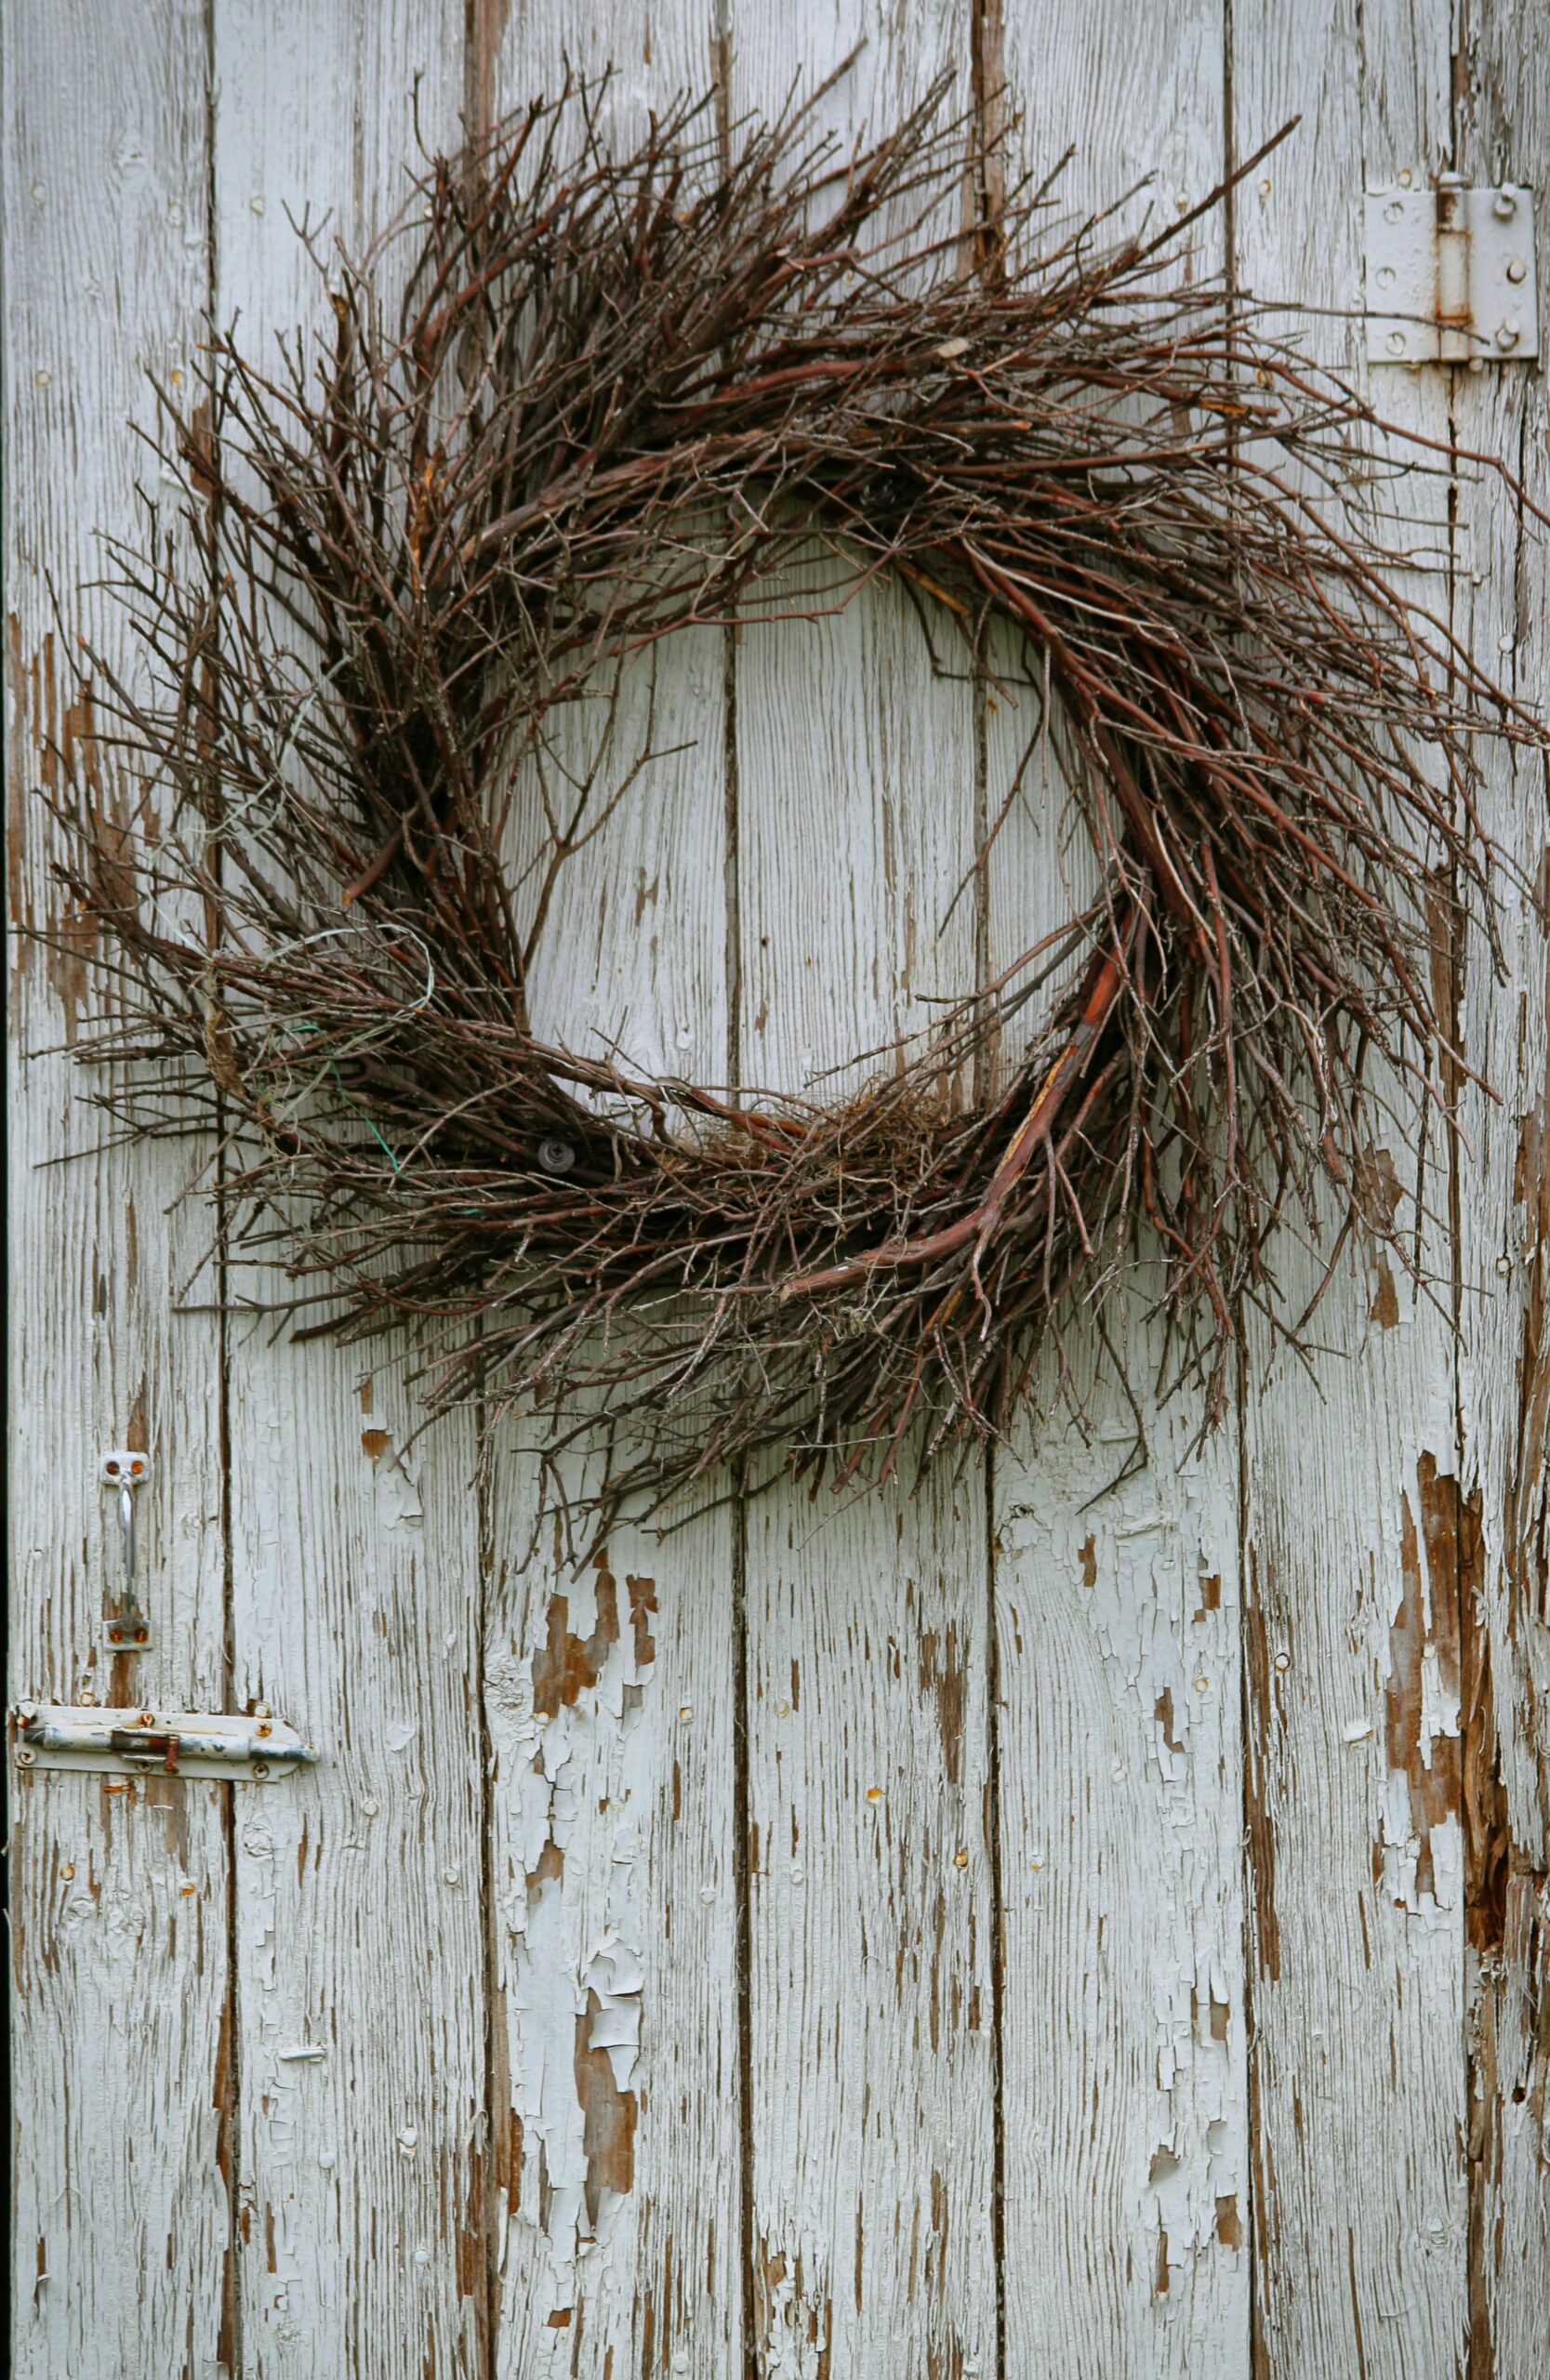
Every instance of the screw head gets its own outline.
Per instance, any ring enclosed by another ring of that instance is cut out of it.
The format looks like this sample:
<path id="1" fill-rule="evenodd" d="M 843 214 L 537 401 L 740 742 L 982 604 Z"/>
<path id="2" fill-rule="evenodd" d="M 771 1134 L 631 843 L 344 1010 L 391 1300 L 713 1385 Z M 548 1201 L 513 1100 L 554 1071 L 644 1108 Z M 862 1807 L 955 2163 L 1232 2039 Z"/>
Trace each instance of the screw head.
<path id="1" fill-rule="evenodd" d="M 1501 324 L 1496 333 L 1496 345 L 1505 352 L 1517 346 L 1520 336 L 1520 326 L 1516 320 Z"/>
<path id="2" fill-rule="evenodd" d="M 1517 208 L 1516 195 L 1508 190 L 1500 190 L 1493 200 L 1492 214 L 1500 220 L 1509 220 L 1515 216 Z"/>
<path id="3" fill-rule="evenodd" d="M 252 1764 L 251 1774 L 253 1778 L 259 1780 L 267 1779 L 271 1774 L 270 1765 L 266 1761 L 257 1760 Z"/>
<path id="4" fill-rule="evenodd" d="M 35 1755 L 30 1748 L 22 1747 L 16 1752 L 15 1757 L 17 1765 L 28 1768 L 35 1763 Z"/>
<path id="5" fill-rule="evenodd" d="M 539 1144 L 537 1155 L 539 1165 L 545 1171 L 557 1176 L 565 1175 L 574 1167 L 576 1153 L 573 1145 L 559 1139 L 547 1139 Z"/>

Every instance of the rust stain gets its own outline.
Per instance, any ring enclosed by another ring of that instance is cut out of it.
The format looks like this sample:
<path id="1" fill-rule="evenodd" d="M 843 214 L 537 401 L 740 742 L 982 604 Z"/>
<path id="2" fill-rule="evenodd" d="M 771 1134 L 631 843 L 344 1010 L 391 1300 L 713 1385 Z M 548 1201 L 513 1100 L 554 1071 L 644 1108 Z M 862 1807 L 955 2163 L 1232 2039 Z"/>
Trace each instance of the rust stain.
<path id="1" fill-rule="evenodd" d="M 771 2254 L 765 2241 L 756 2243 L 754 2278 L 756 2305 L 755 2317 L 757 2333 L 762 2339 L 766 2338 L 775 2324 L 780 2291 L 788 2273 L 787 2258 L 782 2251 Z"/>
<path id="2" fill-rule="evenodd" d="M 943 1638 L 934 1631 L 924 1632 L 920 1640 L 919 1677 L 921 1694 L 934 1693 L 937 1703 L 938 1720 L 947 1781 L 955 1787 L 961 1782 L 965 1681 L 955 1624 L 949 1623 Z"/>
<path id="3" fill-rule="evenodd" d="M 1420 1842 L 1415 1880 L 1416 1897 L 1436 1891 L 1431 1845 L 1432 1829 L 1462 1812 L 1461 1747 L 1456 1737 L 1428 1729 L 1424 1707 L 1426 1655 L 1435 1654 L 1439 1688 L 1451 1699 L 1459 1695 L 1459 1498 L 1455 1480 L 1440 1475 L 1433 1455 L 1422 1455 L 1416 1479 L 1422 1521 L 1419 1533 L 1409 1496 L 1401 1498 L 1401 1600 L 1389 1632 L 1391 1673 L 1385 1690 L 1385 1745 L 1390 1769 L 1407 1778 L 1411 1826 Z"/>
<path id="4" fill-rule="evenodd" d="M 492 1979 L 489 1989 L 489 2060 L 488 2102 L 491 2110 L 490 2169 L 491 2187 L 497 2200 L 504 2200 L 508 2217 L 516 2212 L 521 2188 L 523 2129 L 520 2114 L 510 2103 L 511 2096 L 507 2004 L 504 1989 Z"/>
<path id="5" fill-rule="evenodd" d="M 964 197 L 965 226 L 961 250 L 963 268 L 974 270 L 988 289 L 1005 285 L 1006 147 L 1007 97 L 1002 0 L 975 0 L 970 21 L 972 91 L 971 173 Z"/>
<path id="6" fill-rule="evenodd" d="M 547 1883 L 560 1880 L 563 1875 L 564 1858 L 562 1847 L 550 1838 L 543 1844 L 536 1868 L 526 1873 L 525 1882 L 529 1894 L 536 1893 Z"/>
<path id="7" fill-rule="evenodd" d="M 1489 1630 L 1478 1606 L 1484 1575 L 1479 1491 L 1466 1502 L 1459 1498 L 1457 1528 L 1461 1646 L 1460 1715 L 1465 1923 L 1467 1940 L 1480 1953 L 1499 1951 L 1504 1937 L 1508 1884 L 1513 1861 L 1513 1845 L 1507 1796 L 1502 1774 Z"/>
<path id="8" fill-rule="evenodd" d="M 1356 2268 L 1353 2228 L 1347 2228 L 1349 2290 L 1357 2359 L 1357 2380 L 1367 2380 L 1367 2372 Z"/>
<path id="9" fill-rule="evenodd" d="M 1257 2281 L 1251 2303 L 1250 2380 L 1272 2380 L 1265 2315 L 1265 2305 L 1273 2302 L 1277 2284 L 1276 2254 L 1279 2245 L 1279 2212 L 1273 2156 L 1263 2121 L 1258 2082 L 1258 2045 L 1252 2041 L 1250 2069 L 1250 2125 L 1252 2250 Z"/>
<path id="10" fill-rule="evenodd" d="M 584 2121 L 583 2148 L 588 2166 L 584 2192 L 590 2231 L 595 2234 L 603 2188 L 623 2196 L 632 2188 L 637 2095 L 618 2088 L 609 2050 L 591 2046 L 592 2023 L 602 2005 L 596 1991 L 589 1990 L 587 2008 L 576 2019 L 574 2068 L 576 2092 Z"/>
<path id="11" fill-rule="evenodd" d="M 27 789 L 32 773 L 27 765 L 29 748 L 24 733 L 29 708 L 24 694 L 30 674 L 22 653 L 20 621 L 14 612 L 7 614 L 6 639 L 10 691 L 7 723 L 15 731 L 7 738 L 7 915 L 19 934 L 33 921 L 27 895 L 26 862 L 30 812 Z M 17 945 L 17 971 L 12 988 L 23 981 L 34 946 L 20 939 Z"/>
<path id="12" fill-rule="evenodd" d="M 188 1798 L 180 1780 L 165 1775 L 149 1775 L 142 1781 L 142 1801 L 147 1811 L 154 1811 L 160 1816 L 166 1853 L 176 1871 L 186 1873 L 189 1868 Z"/>
<path id="13" fill-rule="evenodd" d="M 20 621 L 14 614 L 7 618 L 7 655 L 11 683 L 11 732 L 7 739 L 9 855 L 7 878 L 10 917 L 17 932 L 14 988 L 25 983 L 34 959 L 39 959 L 62 1011 L 65 1041 L 74 1043 L 86 998 L 89 967 L 99 942 L 95 920 L 85 908 L 51 902 L 41 919 L 33 906 L 33 886 L 43 879 L 49 840 L 34 789 L 55 800 L 68 785 L 80 791 L 105 829 L 105 846 L 125 840 L 124 821 L 108 814 L 103 794 L 91 685 L 86 681 L 61 707 L 55 637 L 47 631 L 29 664 L 22 654 Z M 113 889 L 115 897 L 133 898 L 133 883 L 126 869 Z M 31 939 L 40 928 L 47 928 L 47 944 Z"/>
<path id="14" fill-rule="evenodd" d="M 1460 949 L 1455 932 L 1451 890 L 1444 874 L 1437 873 L 1429 878 L 1425 900 L 1427 926 L 1428 961 L 1434 1012 L 1446 1027 L 1439 1038 L 1440 1077 L 1446 1104 L 1451 1108 L 1456 1103 L 1461 1087 L 1460 1063 L 1455 1055 L 1460 1040 Z"/>
<path id="15" fill-rule="evenodd" d="M 619 1640 L 619 1622 L 616 1584 L 600 1554 L 595 1583 L 596 1620 L 591 1634 L 583 1640 L 568 1631 L 568 1598 L 558 1594 L 550 1599 L 547 1618 L 548 1631 L 545 1646 L 533 1657 L 534 1708 L 539 1716 L 551 1719 L 560 1708 L 573 1706 L 582 1691 L 595 1686 L 613 1646 Z"/>
<path id="16" fill-rule="evenodd" d="M 213 2078 L 212 2101 L 216 2115 L 216 2162 L 229 2209 L 228 2233 L 222 2254 L 220 2315 L 216 2349 L 216 2363 L 235 2371 L 237 2360 L 239 2264 L 239 2227 L 236 2204 L 233 2148 L 235 2114 L 232 2023 L 234 2011 L 232 1997 L 229 1992 L 222 2000 Z"/>
<path id="17" fill-rule="evenodd" d="M 625 1580 L 633 1635 L 635 1662 L 638 1669 L 649 1667 L 655 1659 L 655 1642 L 650 1631 L 650 1620 L 657 1608 L 655 1579 L 627 1574 Z"/>
<path id="18" fill-rule="evenodd" d="M 1244 1613 L 1244 1635 L 1249 1694 L 1249 1718 L 1245 1744 L 1246 1812 L 1254 1897 L 1256 1957 L 1261 1977 L 1278 1981 L 1280 1952 L 1278 1924 L 1275 1902 L 1276 1835 L 1265 1795 L 1272 1728 L 1281 1724 L 1276 1699 L 1264 1614 L 1259 1599 L 1257 1560 L 1252 1548 L 1249 1564 L 1252 1593 Z"/>
<path id="19" fill-rule="evenodd" d="M 500 76 L 501 52 L 511 0 L 467 0 L 465 20 L 465 116 L 471 137 L 482 139 L 493 127 L 500 112 Z"/>
<path id="20" fill-rule="evenodd" d="M 1505 1518 L 1505 1553 L 1508 1580 L 1519 1609 L 1550 1620 L 1550 1088 L 1548 1084 L 1541 1100 L 1523 1119 L 1515 1170 L 1514 1198 L 1522 1217 L 1525 1285 L 1522 1301 L 1516 1458 Z"/>

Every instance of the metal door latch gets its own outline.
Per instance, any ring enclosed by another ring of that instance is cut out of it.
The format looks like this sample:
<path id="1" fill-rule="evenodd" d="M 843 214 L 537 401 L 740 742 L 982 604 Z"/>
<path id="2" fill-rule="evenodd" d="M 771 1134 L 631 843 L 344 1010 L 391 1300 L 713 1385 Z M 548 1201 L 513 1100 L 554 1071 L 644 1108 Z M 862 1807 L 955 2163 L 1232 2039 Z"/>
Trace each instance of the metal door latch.
<path id="1" fill-rule="evenodd" d="M 1443 174 L 1434 188 L 1414 186 L 1408 175 L 1398 184 L 1366 192 L 1366 262 L 1367 351 L 1370 362 L 1411 365 L 1427 362 L 1500 363 L 1535 360 L 1539 347 L 1532 193 L 1522 186 L 1468 187 L 1458 175 Z"/>
<path id="2" fill-rule="evenodd" d="M 146 1613 L 140 1602 L 137 1561 L 136 1497 L 150 1476 L 150 1460 L 143 1452 L 132 1449 L 112 1449 L 100 1458 L 101 1481 L 117 1494 L 123 1545 L 123 1577 L 117 1611 L 110 1609 L 104 1622 L 109 1645 L 116 1651 L 137 1652 L 148 1649 L 152 1640 Z"/>
<path id="3" fill-rule="evenodd" d="M 260 1782 L 315 1762 L 317 1756 L 290 1726 L 264 1714 L 205 1714 L 60 1705 L 28 1701 L 18 1704 L 11 1713 L 13 1754 L 18 1768 L 91 1770 L 123 1774 L 157 1774 Z"/>

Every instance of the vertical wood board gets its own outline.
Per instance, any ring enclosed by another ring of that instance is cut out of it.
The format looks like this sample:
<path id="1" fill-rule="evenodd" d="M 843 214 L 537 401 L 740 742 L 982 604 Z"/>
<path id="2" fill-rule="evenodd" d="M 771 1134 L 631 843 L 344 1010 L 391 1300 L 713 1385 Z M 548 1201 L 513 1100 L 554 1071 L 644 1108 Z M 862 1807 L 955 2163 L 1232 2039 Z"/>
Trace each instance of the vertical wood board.
<path id="1" fill-rule="evenodd" d="M 1246 1378 L 1248 1822 L 1253 1916 L 1255 2355 L 1267 2376 L 1359 2368 L 1372 2379 L 1453 2370 L 1466 2315 L 1456 1438 L 1445 1144 L 1415 1140 L 1376 1120 L 1371 1155 L 1436 1287 L 1421 1295 L 1389 1258 L 1344 1263 L 1310 1327 L 1314 1373 L 1252 1332 Z M 1239 276 L 1311 355 L 1361 374 L 1360 327 L 1296 311 L 1362 307 L 1362 186 L 1407 171 L 1426 181 L 1448 163 L 1448 13 L 1442 7 L 1361 11 L 1341 0 L 1296 15 L 1234 0 L 1233 91 L 1235 152 L 1245 156 L 1298 111 L 1303 125 L 1239 193 Z M 1447 609 L 1447 486 L 1410 479 L 1396 496 L 1388 531 L 1416 554 L 1405 590 Z M 1447 443 L 1443 376 L 1378 372 L 1371 394 L 1388 418 Z M 1282 1250 L 1281 1271 L 1293 1311 L 1318 1283 L 1327 1257 Z"/>
<path id="2" fill-rule="evenodd" d="M 143 458 L 126 425 L 149 411 L 148 374 L 184 382 L 206 318 L 205 54 L 198 7 L 156 0 L 129 22 L 87 6 L 44 9 L 21 2 L 5 18 L 6 664 L 9 926 L 10 1687 L 12 1696 L 218 1708 L 223 1692 L 221 1394 L 205 1218 L 176 1203 L 205 1149 L 92 1153 L 108 1130 L 71 1054 L 101 1018 L 86 929 L 67 917 L 57 948 L 26 938 L 60 920 L 49 860 L 59 845 L 44 802 L 73 764 L 109 816 L 152 826 L 164 795 L 92 742 L 104 712 L 82 635 L 131 680 L 140 668 L 120 614 L 86 583 L 104 575 L 101 536 L 130 532 Z M 12 2367 L 28 2380 L 102 2380 L 133 2369 L 209 2368 L 226 2348 L 226 2255 L 229 2239 L 228 1788 L 12 1771 L 10 1949 L 18 2033 L 14 2103 Z M 148 1451 L 153 1469 L 137 1509 L 142 1590 L 155 1645 L 134 1657 L 110 1654 L 103 1620 L 123 1581 L 117 1514 L 99 1474 L 102 1452 L 129 1445 Z"/>
<path id="3" fill-rule="evenodd" d="M 1517 872 L 1501 879 L 1501 975 L 1479 932 L 1469 941 L 1461 975 L 1462 1028 L 1466 1058 L 1497 1096 L 1466 1097 L 1467 1157 L 1459 1167 L 1460 1407 L 1473 1541 L 1464 1573 L 1464 1785 L 1466 1950 L 1470 1968 L 1468 2115 L 1471 2380 L 1515 2380 L 1550 2367 L 1550 2299 L 1541 2283 L 1550 2262 L 1550 2042 L 1543 2014 L 1550 2003 L 1550 811 L 1543 757 L 1483 748 L 1482 821 Z M 1533 703 L 1543 699 L 1549 583 L 1543 527 L 1527 521 L 1496 485 L 1466 468 L 1460 475 L 1455 626 L 1504 689 Z M 1463 11 L 1455 83 L 1456 165 L 1473 179 L 1527 182 L 1540 205 L 1538 264 L 1543 290 L 1546 271 L 1545 160 L 1550 154 L 1550 66 L 1541 43 L 1523 47 L 1510 11 Z M 1550 503 L 1543 369 L 1455 375 L 1453 412 L 1459 446 L 1505 456 L 1542 510 Z"/>
<path id="4" fill-rule="evenodd" d="M 736 1955 L 739 1872 L 735 1848 L 733 1521 L 725 1508 L 662 1535 L 620 1525 L 581 1567 L 557 1516 L 537 1529 L 537 1482 L 514 1416 L 495 1461 L 484 1663 L 492 1753 L 490 1866 L 496 2146 L 510 2124 L 496 2218 L 499 2321 L 494 2369 L 507 2380 L 551 2371 L 588 2374 L 737 2369 L 743 2323 Z M 535 1028 L 592 1056 L 616 1046 L 631 1064 L 722 1086 L 729 1076 L 723 778 L 725 638 L 711 628 L 680 635 L 629 671 L 594 802 L 608 800 L 648 746 L 665 756 L 643 771 L 593 843 L 562 868 L 531 986 Z M 598 112 L 609 138 L 631 145 L 680 91 L 704 92 L 714 62 L 711 12 L 690 6 L 654 24 L 625 9 L 552 6 L 475 25 L 470 86 L 490 117 L 560 87 L 565 69 L 595 80 L 614 69 Z M 590 707 L 556 727 L 550 783 L 579 780 L 599 757 L 600 714 Z M 567 1490 L 585 1488 L 588 1465 L 565 1464 Z"/>
<path id="5" fill-rule="evenodd" d="M 482 1739 L 478 1696 L 481 1568 L 471 1429 L 453 1421 L 405 1450 L 415 1404 L 395 1372 L 394 1347 L 298 1346 L 243 1303 L 285 1294 L 272 1277 L 234 1267 L 232 1336 L 232 1522 L 236 1707 L 267 1702 L 319 1748 L 319 1766 L 238 1817 L 236 1906 L 240 2082 L 243 2365 L 271 2380 L 325 2370 L 420 2380 L 423 2372 L 484 2373 L 489 2316 Z M 453 140 L 462 95 L 462 13 L 439 0 L 410 0 L 368 13 L 343 0 L 304 9 L 216 0 L 216 315 L 272 364 L 277 335 L 327 324 L 325 300 L 293 228 L 306 215 L 333 240 L 357 247 L 405 197 L 417 102 L 425 139 Z"/>
<path id="6" fill-rule="evenodd" d="M 987 1594 L 983 1464 L 974 1461 L 909 1496 L 901 1481 L 861 1501 L 781 1485 L 749 1506 L 746 1524 L 751 2230 L 756 2370 L 813 2379 L 847 2371 L 958 2374 L 995 2368 L 993 1833 L 988 1826 Z M 973 859 L 975 733 L 967 677 L 934 679 L 920 628 L 898 588 L 882 586 L 828 619 L 745 628 L 736 646 L 736 776 L 744 1081 L 837 1096 L 847 1080 L 824 1071 L 930 1025 L 933 1000 L 971 987 L 978 945 L 972 903 L 948 906 Z M 859 5 L 822 17 L 801 7 L 733 10 L 733 113 L 811 93 L 859 41 L 866 46 L 821 102 L 817 121 L 849 143 L 895 119 L 951 69 L 960 105 L 968 103 L 969 18 L 958 8 L 917 9 L 908 22 Z"/>
<path id="7" fill-rule="evenodd" d="M 1007 2367 L 1136 2377 L 1244 2368 L 1248 2340 L 1248 2122 L 1242 1946 L 1238 1432 L 1232 1416 L 1198 1448 L 1203 1404 L 1193 1388 L 1159 1402 L 1168 1339 L 1146 1308 L 1162 1285 L 1155 1262 L 1113 1315 L 1108 1355 L 1080 1314 L 1066 1333 L 1080 1414 L 1057 1393 L 1053 1359 L 1035 1381 L 1048 1420 L 1019 1429 L 994 1464 L 1004 1964 L 1002 2034 Z M 1199 203 L 1223 177 L 1222 12 L 1199 0 L 1145 17 L 1091 0 L 1083 7 L 1002 9 L 1010 178 L 1041 180 L 1069 145 L 1075 153 L 1051 191 L 1047 241 L 1093 211 L 1117 209 L 1094 239 L 1164 226 Z M 1020 765 L 1027 787 L 994 846 L 989 873 L 992 974 L 1076 908 L 1096 879 L 1089 838 L 1065 800 L 1050 743 L 1026 759 L 1038 694 L 1029 688 L 1016 708 L 988 694 L 987 812 L 996 818 Z M 1223 268 L 1223 225 L 1212 218 L 1163 272 L 1200 278 Z"/>

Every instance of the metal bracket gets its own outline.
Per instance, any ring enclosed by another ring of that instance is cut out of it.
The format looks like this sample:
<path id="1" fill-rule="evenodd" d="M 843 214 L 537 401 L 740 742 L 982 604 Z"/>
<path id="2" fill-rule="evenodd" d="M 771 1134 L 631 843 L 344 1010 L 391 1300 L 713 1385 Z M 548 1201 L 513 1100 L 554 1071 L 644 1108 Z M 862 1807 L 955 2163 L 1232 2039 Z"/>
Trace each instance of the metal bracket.
<path id="1" fill-rule="evenodd" d="M 315 1762 L 317 1755 L 288 1725 L 263 1714 L 203 1714 L 21 1702 L 11 1712 L 13 1754 L 18 1768 L 90 1770 L 122 1774 L 155 1774 L 261 1782 Z"/>
<path id="2" fill-rule="evenodd" d="M 116 1651 L 138 1652 L 148 1649 L 152 1642 L 149 1621 L 139 1598 L 135 1498 L 151 1474 L 150 1458 L 139 1449 L 111 1449 L 100 1457 L 100 1475 L 103 1483 L 117 1493 L 124 1548 L 124 1574 L 118 1609 L 104 1614 L 108 1645 Z"/>
<path id="3" fill-rule="evenodd" d="M 1535 360 L 1539 348 L 1532 194 L 1526 187 L 1470 188 L 1457 175 L 1441 175 L 1435 189 L 1413 186 L 1408 175 L 1397 185 L 1366 192 L 1366 263 L 1367 350 L 1369 362 L 1411 365 L 1428 362 L 1503 363 Z"/>

